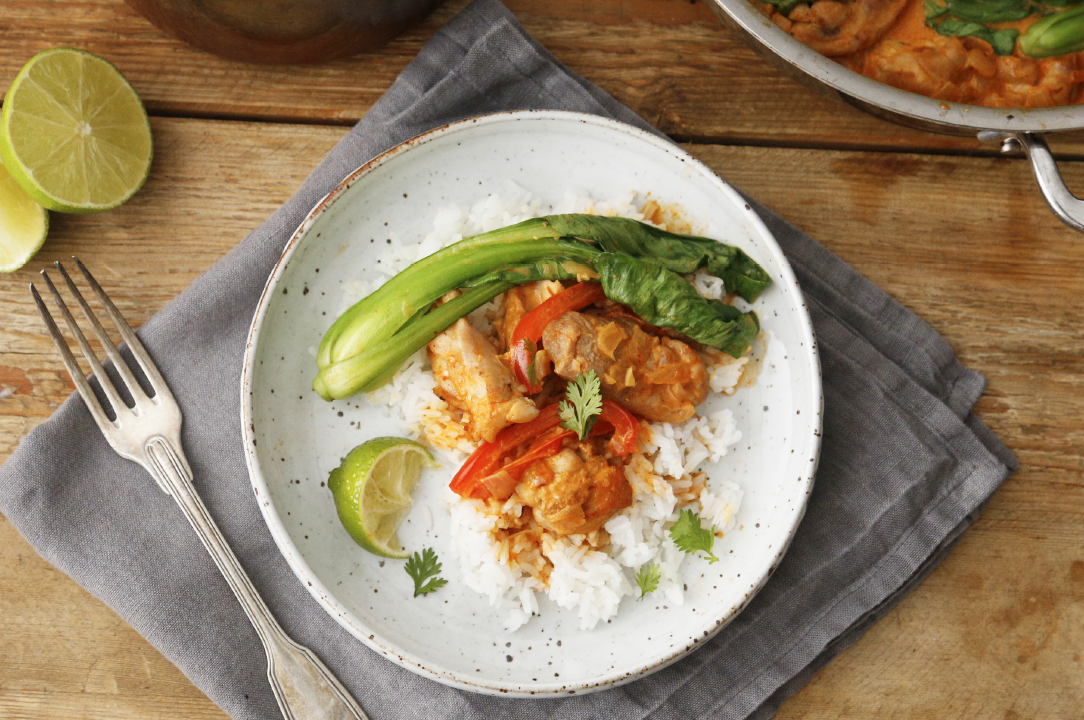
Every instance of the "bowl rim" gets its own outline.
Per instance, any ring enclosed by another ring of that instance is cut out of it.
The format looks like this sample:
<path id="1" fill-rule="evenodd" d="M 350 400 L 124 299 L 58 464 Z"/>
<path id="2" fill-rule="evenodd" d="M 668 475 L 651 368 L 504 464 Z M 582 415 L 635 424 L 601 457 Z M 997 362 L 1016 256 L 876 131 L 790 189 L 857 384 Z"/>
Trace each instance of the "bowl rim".
<path id="1" fill-rule="evenodd" d="M 427 660 L 372 631 L 344 605 L 338 601 L 310 567 L 293 542 L 276 509 L 258 460 L 252 403 L 255 356 L 269 303 L 290 260 L 318 218 L 359 179 L 413 148 L 475 126 L 527 120 L 555 120 L 589 124 L 626 134 L 662 149 L 705 177 L 742 213 L 779 264 L 783 282 L 799 287 L 790 265 L 773 235 L 743 196 L 700 161 L 669 140 L 623 122 L 591 114 L 556 110 L 520 110 L 494 113 L 448 123 L 407 140 L 358 167 L 314 206 L 292 235 L 267 280 L 252 321 L 246 343 L 240 387 L 242 428 L 246 463 L 258 507 L 280 552 L 302 585 L 331 617 L 362 643 L 402 667 L 446 685 L 478 693 L 510 697 L 549 697 L 581 694 L 625 684 L 670 665 L 707 641 L 742 611 L 772 575 L 792 541 L 806 509 L 819 462 L 823 421 L 823 390 L 820 360 L 811 320 L 804 299 L 796 309 L 803 333 L 804 353 L 811 369 L 810 397 L 806 399 L 817 413 L 809 438 L 795 440 L 809 449 L 801 480 L 801 500 L 795 504 L 787 536 L 756 583 L 752 584 L 741 602 L 731 608 L 704 637 L 695 638 L 661 658 L 656 658 L 634 671 L 611 671 L 584 683 L 523 683 L 489 680 L 480 682 L 466 675 Z"/>
<path id="2" fill-rule="evenodd" d="M 828 86 L 844 96 L 875 107 L 888 114 L 896 121 L 911 125 L 918 124 L 925 128 L 973 135 L 979 132 L 1005 133 L 1020 132 L 1054 132 L 1084 128 L 1084 105 L 1058 106 L 1043 108 L 994 108 L 939 100 L 896 88 L 853 71 L 803 44 L 775 24 L 748 0 L 711 0 L 711 4 L 726 13 L 745 33 L 794 69 Z"/>

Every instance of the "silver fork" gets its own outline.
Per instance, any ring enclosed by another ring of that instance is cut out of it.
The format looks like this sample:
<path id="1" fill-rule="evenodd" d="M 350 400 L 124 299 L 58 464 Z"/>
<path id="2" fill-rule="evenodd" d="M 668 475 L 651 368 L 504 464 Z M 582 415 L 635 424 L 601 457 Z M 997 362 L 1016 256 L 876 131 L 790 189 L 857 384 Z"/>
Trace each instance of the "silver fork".
<path id="1" fill-rule="evenodd" d="M 311 651 L 290 639 L 262 600 L 192 485 L 192 473 L 180 443 L 182 414 L 170 390 L 137 336 L 87 269 L 77 258 L 72 258 L 106 310 L 148 381 L 153 394 L 148 397 L 61 263 L 55 264 L 135 403 L 131 408 L 123 401 L 45 270 L 41 272 L 50 292 L 116 416 L 112 421 L 98 400 L 33 283 L 30 288 L 37 307 L 86 406 L 111 447 L 122 456 L 145 467 L 163 491 L 175 499 L 239 601 L 261 639 L 267 655 L 269 681 L 283 716 L 289 720 L 367 720 L 365 714 L 334 675 Z"/>

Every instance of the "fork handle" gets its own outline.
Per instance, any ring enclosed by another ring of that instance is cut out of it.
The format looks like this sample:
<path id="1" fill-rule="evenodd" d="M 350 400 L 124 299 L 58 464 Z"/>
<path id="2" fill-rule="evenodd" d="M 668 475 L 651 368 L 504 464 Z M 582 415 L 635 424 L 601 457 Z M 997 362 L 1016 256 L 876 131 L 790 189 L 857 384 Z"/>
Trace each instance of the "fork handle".
<path id="1" fill-rule="evenodd" d="M 254 587 L 192 485 L 192 473 L 178 438 L 155 436 L 145 446 L 146 466 L 156 480 L 176 501 L 198 535 L 243 608 L 264 645 L 268 663 L 267 676 L 283 716 L 288 720 L 368 720 L 365 714 L 329 669 L 307 648 L 293 641 L 280 626 Z"/>

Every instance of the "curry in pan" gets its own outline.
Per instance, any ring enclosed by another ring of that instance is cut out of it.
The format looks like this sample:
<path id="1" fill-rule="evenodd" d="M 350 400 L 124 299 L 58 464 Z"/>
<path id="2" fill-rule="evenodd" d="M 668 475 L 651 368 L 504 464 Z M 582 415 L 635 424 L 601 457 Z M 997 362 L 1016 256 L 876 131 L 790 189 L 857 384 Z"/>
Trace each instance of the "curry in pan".
<path id="1" fill-rule="evenodd" d="M 753 0 L 777 25 L 811 48 L 861 74 L 895 87 L 942 100 L 983 106 L 1033 108 L 1075 104 L 1084 101 L 1084 4 L 1068 4 L 1063 0 L 901 0 L 767 0 Z"/>

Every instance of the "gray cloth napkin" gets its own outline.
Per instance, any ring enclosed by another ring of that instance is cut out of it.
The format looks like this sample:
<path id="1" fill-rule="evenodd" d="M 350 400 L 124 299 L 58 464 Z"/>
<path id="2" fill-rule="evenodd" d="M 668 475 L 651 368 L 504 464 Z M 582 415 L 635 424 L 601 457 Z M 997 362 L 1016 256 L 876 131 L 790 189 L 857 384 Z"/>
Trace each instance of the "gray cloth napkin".
<path id="1" fill-rule="evenodd" d="M 394 665 L 357 642 L 319 607 L 291 573 L 262 521 L 247 478 L 239 424 L 239 382 L 246 335 L 261 290 L 285 243 L 310 208 L 353 169 L 403 140 L 452 120 L 500 110 L 549 108 L 597 113 L 651 130 L 643 120 L 592 84 L 570 72 L 533 40 L 497 0 L 478 0 L 436 34 L 364 119 L 340 142 L 291 200 L 139 331 L 183 408 L 184 442 L 198 490 L 263 596 L 290 635 L 319 653 L 373 718 L 724 718 L 767 717 L 833 656 L 852 642 L 933 568 L 1016 464 L 1014 456 L 970 413 L 985 380 L 959 363 L 943 338 L 832 254 L 764 207 L 756 207 L 787 252 L 809 301 L 823 364 L 825 400 L 823 451 L 814 493 L 792 547 L 766 587 L 734 622 L 689 657 L 643 680 L 596 694 L 551 700 L 493 698 L 450 689 Z M 30 433 L 0 472 L 0 509 L 42 556 L 117 611 L 230 715 L 239 720 L 280 716 L 265 678 L 265 659 L 257 636 L 181 513 L 141 469 L 110 451 L 79 398 L 71 398 L 45 423 Z"/>

